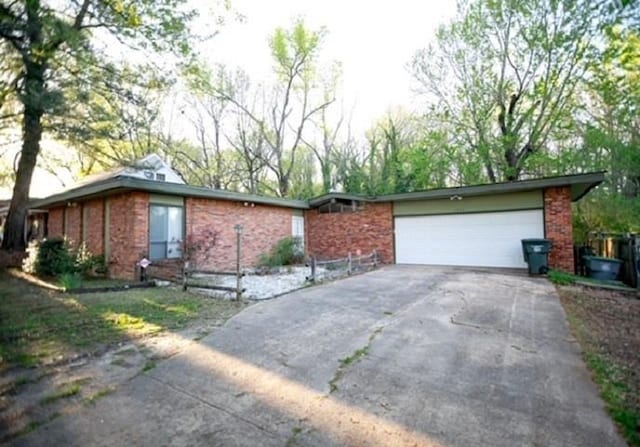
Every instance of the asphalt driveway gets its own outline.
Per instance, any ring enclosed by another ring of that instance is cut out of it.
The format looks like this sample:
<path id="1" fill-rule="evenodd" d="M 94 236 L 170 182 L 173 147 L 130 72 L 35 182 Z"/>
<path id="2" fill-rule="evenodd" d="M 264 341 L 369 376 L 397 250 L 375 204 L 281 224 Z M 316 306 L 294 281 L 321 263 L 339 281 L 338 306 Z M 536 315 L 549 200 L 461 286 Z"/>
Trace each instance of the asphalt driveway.
<path id="1" fill-rule="evenodd" d="M 391 266 L 367 274 L 296 292 L 246 309 L 212 335 L 189 346 L 184 352 L 160 364 L 78 414 L 63 416 L 16 442 L 21 445 L 188 445 L 253 446 L 402 445 L 582 446 L 623 445 L 579 355 L 578 347 L 568 332 L 565 316 L 553 287 L 546 280 L 508 274 L 428 267 Z"/>

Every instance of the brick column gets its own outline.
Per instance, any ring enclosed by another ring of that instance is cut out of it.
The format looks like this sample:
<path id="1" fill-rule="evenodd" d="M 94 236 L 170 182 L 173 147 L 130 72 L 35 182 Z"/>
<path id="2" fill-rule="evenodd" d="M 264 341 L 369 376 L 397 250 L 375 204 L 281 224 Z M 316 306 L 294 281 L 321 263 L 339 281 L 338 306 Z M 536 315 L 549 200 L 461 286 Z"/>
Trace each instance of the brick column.
<path id="1" fill-rule="evenodd" d="M 574 269 L 573 236 L 572 208 L 571 193 L 570 187 L 556 187 L 544 189 L 544 221 L 546 238 L 552 241 L 552 248 L 549 259 L 549 263 L 551 268 L 573 273 Z"/>
<path id="2" fill-rule="evenodd" d="M 62 207 L 58 207 L 49 209 L 48 226 L 48 238 L 56 238 L 64 236 L 63 232 L 64 208 Z"/>
<path id="3" fill-rule="evenodd" d="M 109 261 L 109 275 L 114 278 L 126 279 L 131 280 L 135 279 L 135 264 L 143 256 L 148 256 L 149 216 L 149 194 L 142 192 L 130 192 L 111 197 L 110 221 L 104 224 L 110 226 L 110 241 L 111 255 Z"/>

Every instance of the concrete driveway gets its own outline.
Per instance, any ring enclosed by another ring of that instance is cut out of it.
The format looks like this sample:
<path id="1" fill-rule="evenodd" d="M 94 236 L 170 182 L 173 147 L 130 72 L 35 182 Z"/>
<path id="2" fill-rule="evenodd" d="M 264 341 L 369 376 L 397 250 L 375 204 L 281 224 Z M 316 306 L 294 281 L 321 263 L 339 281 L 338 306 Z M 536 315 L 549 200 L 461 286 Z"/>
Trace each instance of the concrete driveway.
<path id="1" fill-rule="evenodd" d="M 233 446 L 424 445 L 447 446 L 485 445 L 580 446 L 624 445 L 611 422 L 568 331 L 565 316 L 553 287 L 546 280 L 493 272 L 413 266 L 391 266 L 367 274 L 300 291 L 250 307 L 229 321 L 223 328 L 137 378 L 81 413 L 62 417 L 17 442 L 26 445 L 210 445 Z"/>

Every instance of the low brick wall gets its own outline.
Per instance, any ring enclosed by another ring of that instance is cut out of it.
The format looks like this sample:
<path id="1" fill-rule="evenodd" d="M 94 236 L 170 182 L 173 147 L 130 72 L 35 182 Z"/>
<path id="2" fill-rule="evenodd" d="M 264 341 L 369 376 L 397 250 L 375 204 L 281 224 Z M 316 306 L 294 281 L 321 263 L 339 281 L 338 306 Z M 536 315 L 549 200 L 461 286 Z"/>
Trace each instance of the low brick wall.
<path id="1" fill-rule="evenodd" d="M 317 209 L 310 210 L 305 212 L 305 224 L 307 253 L 323 259 L 333 259 L 347 256 L 347 252 L 368 254 L 376 249 L 383 263 L 395 263 L 392 203 L 365 203 L 362 210 L 353 212 L 337 213 L 319 213 Z"/>

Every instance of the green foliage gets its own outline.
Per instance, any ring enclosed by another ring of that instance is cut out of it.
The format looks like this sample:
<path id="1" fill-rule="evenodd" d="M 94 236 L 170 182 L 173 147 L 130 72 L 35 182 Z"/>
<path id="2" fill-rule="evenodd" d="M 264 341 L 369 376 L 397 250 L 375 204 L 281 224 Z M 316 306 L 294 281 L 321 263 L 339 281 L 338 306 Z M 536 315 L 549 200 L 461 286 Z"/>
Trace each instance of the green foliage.
<path id="1" fill-rule="evenodd" d="M 277 242 L 270 252 L 261 254 L 259 260 L 259 265 L 263 267 L 273 267 L 298 264 L 303 261 L 303 254 L 300 252 L 298 243 L 295 237 L 287 237 Z"/>
<path id="2" fill-rule="evenodd" d="M 417 53 L 413 61 L 413 72 L 431 103 L 426 119 L 437 122 L 449 131 L 449 144 L 465 154 L 464 160 L 475 160 L 489 181 L 516 180 L 523 174 L 532 174 L 529 160 L 536 153 L 551 152 L 554 132 L 561 128 L 574 111 L 578 88 L 585 77 L 585 72 L 594 59 L 595 47 L 592 42 L 599 37 L 602 27 L 611 17 L 600 3 L 586 4 L 569 0 L 537 0 L 526 2 L 481 0 L 459 2 L 458 14 L 453 21 L 438 30 L 435 44 Z"/>
<path id="3" fill-rule="evenodd" d="M 59 389 L 53 393 L 46 396 L 40 400 L 40 403 L 45 405 L 52 404 L 62 399 L 68 398 L 76 395 L 80 393 L 81 389 L 81 384 L 77 383 L 71 383 L 63 386 Z"/>
<path id="4" fill-rule="evenodd" d="M 82 276 L 78 273 L 64 273 L 59 276 L 59 283 L 61 287 L 65 290 L 69 290 L 76 289 L 82 286 Z"/>
<path id="5" fill-rule="evenodd" d="M 35 274 L 41 276 L 65 276 L 65 281 L 75 281 L 70 276 L 81 276 L 91 272 L 101 273 L 106 270 L 104 258 L 102 255 L 93 255 L 83 243 L 78 249 L 74 250 L 67 239 L 61 238 L 51 238 L 40 241 L 32 241 L 27 250 L 28 255 L 23 262 L 23 270 L 28 273 Z"/>
<path id="6" fill-rule="evenodd" d="M 311 30 L 307 27 L 302 19 L 297 19 L 289 30 L 278 26 L 271 37 L 269 43 L 273 59 L 275 63 L 276 71 L 282 79 L 287 80 L 292 78 L 292 74 L 304 82 L 309 80 L 313 75 L 314 68 L 313 63 L 319 49 L 324 32 L 323 30 L 315 31 Z"/>
<path id="7" fill-rule="evenodd" d="M 93 103 L 82 96 L 94 91 L 98 104 L 101 93 L 118 91 L 122 85 L 113 64 L 109 60 L 109 54 L 119 54 L 117 45 L 122 44 L 155 52 L 168 52 L 182 59 L 190 54 L 193 35 L 189 23 L 196 17 L 196 11 L 189 6 L 187 0 L 137 0 L 125 2 L 121 0 L 95 1 L 81 1 L 62 0 L 53 3 L 36 1 L 2 2 L 0 19 L 0 116 L 21 117 L 23 140 L 20 160 L 15 179 L 15 192 L 9 212 L 3 247 L 13 249 L 25 248 L 21 235 L 27 209 L 31 177 L 40 153 L 40 142 L 45 132 L 58 127 L 49 123 L 61 117 L 74 121 L 76 117 L 95 118 L 87 110 Z M 75 135 L 74 142 L 84 141 L 81 136 Z M 106 79 L 113 82 L 99 82 Z"/>
<path id="8" fill-rule="evenodd" d="M 625 395 L 631 391 L 625 383 L 628 379 L 625 377 L 628 373 L 615 365 L 604 356 L 588 350 L 584 355 L 588 365 L 594 375 L 595 381 L 599 385 L 603 399 L 605 400 L 608 410 L 613 418 L 622 428 L 627 439 L 632 446 L 640 446 L 640 413 L 629 407 L 625 401 Z"/>
<path id="9" fill-rule="evenodd" d="M 40 241 L 35 241 L 30 244 L 28 248 L 28 255 L 23 264 L 23 270 L 29 273 L 33 273 L 42 276 L 56 276 L 68 273 L 75 273 L 77 270 L 74 255 L 67 240 L 62 238 L 51 238 Z"/>
<path id="10" fill-rule="evenodd" d="M 577 277 L 574 275 L 564 272 L 556 270 L 550 270 L 548 273 L 548 279 L 555 284 L 560 285 L 570 285 L 575 284 Z"/>

